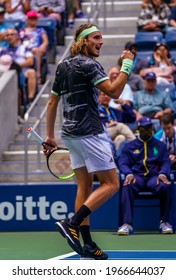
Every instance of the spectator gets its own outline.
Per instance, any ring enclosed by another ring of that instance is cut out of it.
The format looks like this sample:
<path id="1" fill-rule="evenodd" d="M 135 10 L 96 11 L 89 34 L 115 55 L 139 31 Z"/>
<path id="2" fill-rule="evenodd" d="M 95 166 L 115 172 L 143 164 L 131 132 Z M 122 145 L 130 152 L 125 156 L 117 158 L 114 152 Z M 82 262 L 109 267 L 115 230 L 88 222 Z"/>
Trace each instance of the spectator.
<path id="1" fill-rule="evenodd" d="M 8 46 L 8 44 L 6 40 L 6 30 L 11 27 L 14 27 L 14 24 L 13 23 L 9 23 L 5 22 L 5 6 L 1 4 L 0 5 L 0 47 L 2 47 L 3 48 Z"/>
<path id="2" fill-rule="evenodd" d="M 17 30 L 14 28 L 9 28 L 7 31 L 7 40 L 9 44 L 8 48 L 6 50 L 7 53 L 12 57 L 13 61 L 17 63 L 21 68 L 24 76 L 27 80 L 28 98 L 28 103 L 30 104 L 33 100 L 35 97 L 37 80 L 36 76 L 36 71 L 32 68 L 30 68 L 34 66 L 34 57 L 31 51 L 27 49 L 25 45 L 21 43 L 21 41 L 19 38 Z"/>
<path id="3" fill-rule="evenodd" d="M 21 68 L 18 64 L 13 61 L 11 56 L 7 54 L 1 54 L 0 57 L 0 72 L 5 72 L 9 70 L 15 70 L 17 75 L 18 91 L 18 122 L 20 123 L 24 123 L 24 120 L 22 119 L 23 115 L 24 112 L 21 112 L 22 98 L 21 93 L 20 80 Z"/>
<path id="4" fill-rule="evenodd" d="M 41 84 L 42 79 L 41 78 L 41 63 L 42 57 L 46 54 L 48 43 L 48 37 L 46 32 L 45 29 L 37 27 L 38 16 L 36 12 L 31 10 L 26 13 L 27 19 L 26 23 L 26 27 L 20 31 L 20 37 L 22 40 L 23 44 L 25 44 L 32 52 L 36 59 L 36 64 L 37 78 L 38 84 Z"/>
<path id="5" fill-rule="evenodd" d="M 133 64 L 132 71 L 134 74 L 140 74 L 140 72 L 143 68 L 144 69 L 148 67 L 148 61 L 140 58 L 138 58 L 137 53 L 137 47 L 135 43 L 133 42 L 127 42 L 125 45 L 124 49 L 128 50 L 132 52 L 134 56 L 134 60 Z M 121 64 L 121 59 L 119 59 L 118 64 L 122 65 Z"/>
<path id="6" fill-rule="evenodd" d="M 128 141 L 132 140 L 136 137 L 135 136 L 129 127 L 123 123 L 118 121 L 120 118 L 120 121 L 130 120 L 135 121 L 135 117 L 132 111 L 128 105 L 124 105 L 124 110 L 122 114 L 118 109 L 113 109 L 109 107 L 109 102 L 111 98 L 100 91 L 99 94 L 99 105 L 98 107 L 102 123 L 104 124 L 107 129 L 108 134 L 115 144 L 116 151 L 117 149 L 118 151 L 120 144 L 124 141 Z"/>
<path id="7" fill-rule="evenodd" d="M 143 80 L 141 76 L 137 74 L 134 74 L 133 71 L 132 71 L 129 76 L 127 82 L 127 83 L 130 87 L 133 93 L 135 93 L 137 91 L 144 89 L 144 84 Z"/>
<path id="8" fill-rule="evenodd" d="M 175 181 L 176 179 L 176 128 L 174 125 L 174 116 L 171 114 L 165 114 L 160 118 L 160 122 L 162 129 L 160 130 L 154 135 L 156 139 L 157 139 L 165 143 L 167 147 L 168 152 L 169 151 L 171 163 L 171 169 L 174 173 Z"/>
<path id="9" fill-rule="evenodd" d="M 133 102 L 133 93 L 129 85 L 127 84 L 126 84 L 118 100 L 115 100 L 111 99 L 109 105 L 110 107 L 114 108 L 118 109 L 117 108 L 122 110 L 121 104 L 126 104 L 130 106 L 132 106 Z M 117 67 L 113 67 L 108 71 L 108 75 L 109 77 L 111 82 L 113 82 L 118 76 L 120 72 L 120 71 Z"/>
<path id="10" fill-rule="evenodd" d="M 139 136 L 134 140 L 129 143 L 125 143 L 119 158 L 119 169 L 125 176 L 125 180 L 121 189 L 120 207 L 122 215 L 122 225 L 118 228 L 117 235 L 128 235 L 133 233 L 133 208 L 135 196 L 138 193 L 142 191 L 149 191 L 159 195 L 160 201 L 160 223 L 159 228 L 162 233 L 173 233 L 172 227 L 169 222 L 171 199 L 170 167 L 170 161 L 168 152 L 165 144 L 153 137 L 153 131 L 152 122 L 149 117 L 143 117 L 138 120 L 138 124 Z"/>
<path id="11" fill-rule="evenodd" d="M 175 68 L 176 70 L 175 64 L 175 60 L 172 59 L 168 47 L 165 43 L 157 43 L 153 52 L 151 60 L 149 62 L 149 66 L 151 67 L 142 70 L 140 71 L 140 75 L 143 76 L 147 73 L 152 71 L 153 72 L 156 74 L 157 78 L 157 84 L 164 84 L 173 83 L 174 85 L 175 75 Z"/>
<path id="12" fill-rule="evenodd" d="M 52 18 L 56 20 L 56 22 L 61 22 L 61 13 L 65 11 L 66 7 L 65 5 L 65 1 L 63 0 L 58 0 L 54 1 L 50 0 L 32 0 L 31 3 L 31 10 L 33 10 L 37 12 L 39 17 L 47 17 Z"/>
<path id="13" fill-rule="evenodd" d="M 25 13 L 29 10 L 30 6 L 30 0 L 6 0 L 5 4 L 6 10 L 5 18 L 8 19 L 16 19 L 25 21 L 26 18 Z"/>
<path id="14" fill-rule="evenodd" d="M 80 2 L 82 2 L 78 0 L 74 0 L 75 15 L 76 18 L 84 18 L 85 16 L 81 9 L 81 5 Z"/>
<path id="15" fill-rule="evenodd" d="M 164 0 L 164 4 L 165 2 L 170 8 L 176 5 L 176 1 L 174 0 Z M 142 3 L 142 7 L 148 7 L 148 4 L 152 1 L 150 0 L 143 0 Z"/>
<path id="16" fill-rule="evenodd" d="M 170 14 L 170 9 L 167 4 L 164 3 L 163 0 L 151 0 L 151 1 L 146 7 L 142 7 L 141 10 L 137 23 L 138 23 L 138 30 L 141 31 L 148 31 L 146 32 L 153 31 L 160 31 L 164 33 L 165 33 L 168 26 L 168 22 Z"/>
<path id="17" fill-rule="evenodd" d="M 84 18 L 85 16 L 83 12 L 81 11 L 80 2 L 77 0 L 66 0 L 65 3 L 66 1 L 66 6 L 67 16 L 68 14 L 67 19 L 68 27 L 73 28 L 74 24 L 75 17 L 80 18 Z"/>
<path id="18" fill-rule="evenodd" d="M 171 9 L 171 13 L 169 17 L 169 24 L 168 31 L 172 30 L 176 30 L 176 3 L 175 6 L 174 5 Z"/>
<path id="19" fill-rule="evenodd" d="M 136 56 L 135 52 L 131 49 L 131 50 L 127 48 L 129 50 L 134 54 L 134 59 L 135 63 L 133 65 L 132 71 L 130 73 L 128 77 L 127 83 L 130 87 L 133 93 L 134 93 L 138 90 L 140 90 L 144 88 L 144 85 L 142 77 L 138 74 L 135 74 L 135 70 L 136 71 L 138 72 L 137 67 L 139 67 L 139 69 L 144 67 L 144 68 L 148 65 L 146 61 L 144 61 L 141 59 L 136 60 Z M 122 59 L 120 58 L 119 57 L 117 66 L 120 70 L 122 63 Z"/>
<path id="20" fill-rule="evenodd" d="M 160 119 L 161 116 L 167 113 L 172 113 L 173 109 L 172 101 L 171 100 L 169 95 L 165 92 L 161 92 L 156 89 L 156 77 L 155 73 L 151 72 L 148 72 L 144 77 L 144 84 L 145 88 L 143 90 L 139 91 L 134 94 L 134 107 L 137 119 L 141 118 L 143 116 L 147 116 L 152 118 L 153 119 Z"/>

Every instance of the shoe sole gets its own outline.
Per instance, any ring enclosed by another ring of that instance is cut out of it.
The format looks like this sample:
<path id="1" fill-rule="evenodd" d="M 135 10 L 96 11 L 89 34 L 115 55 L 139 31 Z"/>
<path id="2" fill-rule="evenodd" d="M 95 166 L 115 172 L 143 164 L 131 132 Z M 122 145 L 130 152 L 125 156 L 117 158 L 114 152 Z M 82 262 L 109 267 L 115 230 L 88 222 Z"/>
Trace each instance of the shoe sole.
<path id="1" fill-rule="evenodd" d="M 66 231 L 62 225 L 61 223 L 57 222 L 55 224 L 58 230 L 64 238 L 66 238 L 68 243 L 73 250 L 77 252 L 77 253 L 81 255 L 83 252 L 81 249 L 81 248 L 78 247 L 76 243 L 75 245 L 75 243 L 70 236 Z"/>
<path id="2" fill-rule="evenodd" d="M 128 232 L 130 233 L 122 232 L 117 232 L 117 235 L 122 235 L 127 236 L 133 234 L 133 231 Z"/>
<path id="3" fill-rule="evenodd" d="M 171 231 L 160 232 L 163 234 L 173 234 L 173 231 L 169 230 Z"/>

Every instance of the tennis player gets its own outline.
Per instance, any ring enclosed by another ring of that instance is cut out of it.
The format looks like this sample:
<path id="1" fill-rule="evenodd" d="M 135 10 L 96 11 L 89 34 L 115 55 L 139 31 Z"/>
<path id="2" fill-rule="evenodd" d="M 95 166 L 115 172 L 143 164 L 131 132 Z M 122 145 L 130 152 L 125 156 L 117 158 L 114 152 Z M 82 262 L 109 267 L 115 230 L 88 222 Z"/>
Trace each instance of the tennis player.
<path id="1" fill-rule="evenodd" d="M 131 69 L 133 61 L 133 54 L 129 51 L 123 51 L 121 56 L 123 61 L 120 73 L 116 80 L 112 84 L 100 64 L 94 59 L 99 56 L 100 50 L 103 44 L 102 34 L 94 24 L 84 24 L 77 29 L 74 36 L 75 40 L 70 49 L 70 56 L 65 58 L 57 67 L 54 84 L 53 85 L 47 110 L 47 136 L 45 141 L 50 144 L 57 146 L 54 134 L 54 128 L 58 103 L 62 97 L 64 120 L 62 131 L 62 137 L 63 141 L 70 152 L 72 167 L 75 173 L 77 184 L 77 193 L 75 203 L 75 215 L 70 219 L 59 221 L 56 224 L 59 231 L 67 240 L 72 249 L 81 255 L 81 259 L 96 259 L 101 260 L 108 259 L 108 255 L 101 250 L 91 238 L 89 217 L 91 213 L 103 204 L 115 194 L 119 187 L 119 183 L 116 173 L 116 169 L 108 139 L 105 132 L 99 116 L 98 107 L 98 89 L 112 98 L 118 99 L 124 87 Z M 93 178 L 94 172 L 98 178 L 101 185 L 92 192 Z M 80 231 L 84 244 L 82 248 L 79 238 Z M 49 151 L 49 147 L 45 145 L 44 154 L 47 155 Z"/>

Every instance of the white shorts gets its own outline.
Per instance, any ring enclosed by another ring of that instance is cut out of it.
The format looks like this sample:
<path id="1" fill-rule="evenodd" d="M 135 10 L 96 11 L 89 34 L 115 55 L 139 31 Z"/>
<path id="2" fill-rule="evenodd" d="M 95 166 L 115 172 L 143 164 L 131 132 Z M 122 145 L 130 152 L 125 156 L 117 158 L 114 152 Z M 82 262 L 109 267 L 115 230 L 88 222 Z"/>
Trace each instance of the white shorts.
<path id="1" fill-rule="evenodd" d="M 72 168 L 75 169 L 85 166 L 86 166 L 89 173 L 95 172 L 98 171 L 109 170 L 115 168 L 116 168 L 108 138 L 106 134 L 107 133 L 102 133 L 102 134 L 80 138 L 73 138 L 63 137 L 63 141 L 65 145 L 69 150 L 71 159 Z"/>

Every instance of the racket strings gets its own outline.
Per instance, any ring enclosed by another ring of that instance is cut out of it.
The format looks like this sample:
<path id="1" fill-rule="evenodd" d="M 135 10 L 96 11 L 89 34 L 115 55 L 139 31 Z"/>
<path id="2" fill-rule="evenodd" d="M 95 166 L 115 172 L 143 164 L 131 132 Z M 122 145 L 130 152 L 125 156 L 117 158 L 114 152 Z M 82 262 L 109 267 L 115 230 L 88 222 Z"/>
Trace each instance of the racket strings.
<path id="1" fill-rule="evenodd" d="M 50 154 L 50 155 L 48 158 L 48 166 L 50 170 L 55 176 L 59 178 L 63 177 L 63 178 L 71 176 L 73 173 L 73 171 L 71 165 L 70 158 L 68 150 L 57 150 Z"/>

